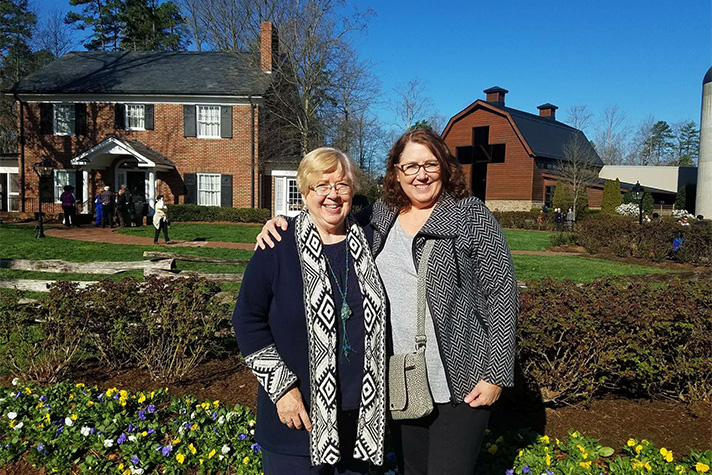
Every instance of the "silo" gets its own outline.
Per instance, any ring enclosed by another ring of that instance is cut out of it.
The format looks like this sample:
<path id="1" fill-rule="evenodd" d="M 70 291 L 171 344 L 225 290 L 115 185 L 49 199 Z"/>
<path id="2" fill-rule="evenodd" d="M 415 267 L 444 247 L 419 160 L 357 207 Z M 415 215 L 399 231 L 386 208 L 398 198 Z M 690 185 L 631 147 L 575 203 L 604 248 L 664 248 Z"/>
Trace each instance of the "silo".
<path id="1" fill-rule="evenodd" d="M 703 214 L 707 220 L 712 218 L 712 66 L 707 72 L 703 80 L 702 103 L 700 134 L 700 144 L 698 166 L 697 185 L 696 204 L 695 215 Z"/>

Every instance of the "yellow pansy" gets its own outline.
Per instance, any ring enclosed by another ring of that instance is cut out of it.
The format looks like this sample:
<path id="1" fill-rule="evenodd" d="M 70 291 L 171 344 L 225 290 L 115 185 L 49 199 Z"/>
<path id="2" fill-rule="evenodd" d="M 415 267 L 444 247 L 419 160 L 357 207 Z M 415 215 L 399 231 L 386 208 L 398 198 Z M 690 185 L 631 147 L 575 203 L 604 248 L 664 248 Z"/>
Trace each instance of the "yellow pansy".
<path id="1" fill-rule="evenodd" d="M 138 403 L 143 403 L 146 399 L 146 395 L 145 397 L 144 393 L 140 393 L 138 400 Z"/>
<path id="2" fill-rule="evenodd" d="M 581 445 L 577 445 L 577 447 L 582 453 L 586 453 L 585 447 L 584 449 Z"/>
<path id="3" fill-rule="evenodd" d="M 590 469 L 591 463 L 591 461 L 587 461 L 589 462 L 580 462 L 579 464 L 582 468 L 586 469 Z"/>
<path id="4" fill-rule="evenodd" d="M 11 420 L 9 424 L 9 426 L 10 428 L 14 428 L 15 424 L 15 420 Z"/>
<path id="5" fill-rule="evenodd" d="M 120 471 L 124 469 L 124 464 L 122 463 L 121 462 L 118 466 L 118 468 Z"/>
<path id="6" fill-rule="evenodd" d="M 123 475 L 131 475 L 131 470 L 127 468 L 122 474 Z"/>
<path id="7" fill-rule="evenodd" d="M 43 405 L 44 405 L 42 401 L 41 401 L 37 404 L 36 408 L 37 410 L 43 407 Z"/>
<path id="8" fill-rule="evenodd" d="M 29 395 L 29 394 L 33 393 L 32 392 L 31 388 L 27 387 L 25 389 L 25 393 Z"/>
<path id="9" fill-rule="evenodd" d="M 150 399 L 153 399 L 155 394 L 155 391 L 152 391 L 149 396 Z"/>
<path id="10" fill-rule="evenodd" d="M 176 461 L 177 459 L 178 463 L 183 464 L 185 460 L 185 455 L 181 453 L 178 453 L 176 456 Z"/>
<path id="11" fill-rule="evenodd" d="M 215 400 L 214 402 L 213 400 L 213 404 L 215 408 L 219 407 L 220 402 L 219 400 Z"/>
<path id="12" fill-rule="evenodd" d="M 628 447 L 632 447 L 636 445 L 636 443 L 635 439 L 632 439 L 632 438 L 627 441 L 627 445 Z"/>
<path id="13" fill-rule="evenodd" d="M 248 464 L 250 460 L 250 458 L 246 456 L 243 460 L 243 464 Z"/>
<path id="14" fill-rule="evenodd" d="M 645 440 L 647 439 L 642 439 L 641 442 L 642 444 L 647 446 L 648 444 L 649 446 L 649 441 Z"/>
<path id="15" fill-rule="evenodd" d="M 174 445 L 176 445 L 180 443 L 181 443 L 181 439 L 175 439 L 170 442 Z"/>
<path id="16" fill-rule="evenodd" d="M 208 457 L 209 459 L 213 457 L 216 453 L 216 450 L 214 449 L 209 452 Z"/>
<path id="17" fill-rule="evenodd" d="M 695 466 L 696 471 L 699 473 L 705 473 L 709 472 L 710 468 L 709 466 L 703 463 L 699 462 L 697 462 Z"/>
<path id="18" fill-rule="evenodd" d="M 140 434 L 144 437 L 146 437 L 148 435 L 147 431 L 144 431 Z"/>
<path id="19" fill-rule="evenodd" d="M 644 467 L 645 467 L 647 471 L 651 471 L 652 469 L 652 468 L 649 462 L 646 461 L 644 465 Z"/>
<path id="20" fill-rule="evenodd" d="M 574 432 L 572 435 L 573 438 L 578 438 L 579 435 L 578 432 Z"/>
<path id="21" fill-rule="evenodd" d="M 75 398 L 75 394 L 74 393 L 70 393 L 69 398 L 69 400 L 73 400 Z"/>
<path id="22" fill-rule="evenodd" d="M 87 406 L 90 407 L 92 407 L 94 404 L 94 402 L 90 400 L 90 401 L 87 402 Z"/>
<path id="23" fill-rule="evenodd" d="M 70 417 L 71 420 L 76 421 L 78 417 L 76 414 L 71 414 Z"/>
<path id="24" fill-rule="evenodd" d="M 544 442 L 545 444 L 549 444 L 550 442 L 549 436 L 545 435 L 541 437 L 540 436 L 540 441 Z"/>
<path id="25" fill-rule="evenodd" d="M 198 425 L 197 423 L 196 423 L 192 425 L 190 430 L 193 431 L 197 430 L 199 426 Z"/>
<path id="26" fill-rule="evenodd" d="M 48 411 L 45 415 L 45 420 L 48 422 L 50 422 L 50 415 Z"/>
<path id="27" fill-rule="evenodd" d="M 522 457 L 523 453 L 523 450 L 520 450 L 518 454 L 518 457 Z"/>
<path id="28" fill-rule="evenodd" d="M 642 445 L 638 445 L 635 447 L 635 451 L 637 454 L 641 454 L 639 453 L 641 452 L 643 448 Z"/>
<path id="29" fill-rule="evenodd" d="M 83 383 L 78 383 L 74 386 L 77 388 L 84 388 L 85 386 L 85 384 Z"/>
<path id="30" fill-rule="evenodd" d="M 197 450 L 192 443 L 190 444 L 189 444 L 188 448 L 193 455 L 195 455 L 197 452 Z"/>
<path id="31" fill-rule="evenodd" d="M 551 462 L 551 456 L 548 454 L 546 454 L 546 459 L 545 459 L 547 467 L 548 466 L 550 466 Z"/>
<path id="32" fill-rule="evenodd" d="M 660 453 L 667 462 L 672 462 L 673 458 L 673 454 L 672 451 L 670 451 L 663 447 L 663 448 L 660 449 Z"/>
<path id="33" fill-rule="evenodd" d="M 112 397 L 116 391 L 116 388 L 108 388 L 106 392 L 106 397 Z"/>
<path id="34" fill-rule="evenodd" d="M 498 448 L 496 444 L 492 444 L 488 449 L 488 452 L 493 455 L 497 452 Z"/>
<path id="35" fill-rule="evenodd" d="M 675 470 L 682 474 L 685 472 L 685 467 L 681 465 L 677 465 L 675 468 Z"/>
<path id="36" fill-rule="evenodd" d="M 199 459 L 200 466 L 201 465 L 203 465 L 204 461 L 205 460 L 201 458 L 202 459 Z"/>

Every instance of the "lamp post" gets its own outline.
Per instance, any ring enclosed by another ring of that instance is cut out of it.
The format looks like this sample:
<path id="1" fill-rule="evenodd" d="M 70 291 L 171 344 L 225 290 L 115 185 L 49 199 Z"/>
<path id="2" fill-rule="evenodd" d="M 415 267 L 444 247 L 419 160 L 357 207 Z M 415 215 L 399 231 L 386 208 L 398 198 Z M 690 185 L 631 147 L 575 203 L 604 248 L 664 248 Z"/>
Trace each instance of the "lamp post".
<path id="1" fill-rule="evenodd" d="M 34 163 L 32 167 L 38 178 L 38 191 L 39 213 L 38 223 L 36 229 L 37 231 L 36 238 L 45 238 L 43 223 L 43 221 L 41 187 L 42 180 L 51 177 L 52 174 L 55 167 L 53 162 L 50 158 L 46 156 L 42 158 L 41 162 Z"/>
<path id="2" fill-rule="evenodd" d="M 631 190 L 633 197 L 638 201 L 639 209 L 639 224 L 642 225 L 642 214 L 643 206 L 642 202 L 645 194 L 644 188 L 640 184 L 638 180 L 635 185 Z"/>

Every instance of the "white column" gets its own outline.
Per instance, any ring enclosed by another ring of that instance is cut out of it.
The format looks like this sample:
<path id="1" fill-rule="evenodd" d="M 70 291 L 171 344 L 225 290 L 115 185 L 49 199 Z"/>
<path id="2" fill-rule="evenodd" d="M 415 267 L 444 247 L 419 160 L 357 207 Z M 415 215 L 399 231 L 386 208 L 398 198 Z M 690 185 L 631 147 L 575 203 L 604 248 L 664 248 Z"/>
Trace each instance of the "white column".
<path id="1" fill-rule="evenodd" d="M 712 218 L 712 82 L 706 82 L 703 86 L 701 119 L 700 134 L 700 143 L 698 163 L 697 186 L 695 213 L 697 215 L 702 214 L 707 219 Z"/>
<path id="2" fill-rule="evenodd" d="M 155 193 L 156 189 L 156 185 L 155 172 L 153 171 L 148 171 L 147 194 L 147 201 L 149 205 L 149 209 L 148 214 L 149 216 L 153 216 L 155 211 L 155 199 L 156 195 Z"/>
<path id="3" fill-rule="evenodd" d="M 90 186 L 89 185 L 90 175 L 89 170 L 82 170 L 82 175 L 83 195 L 84 199 L 82 209 L 82 214 L 89 214 L 91 205 L 93 202 L 93 197 L 89 195 Z"/>

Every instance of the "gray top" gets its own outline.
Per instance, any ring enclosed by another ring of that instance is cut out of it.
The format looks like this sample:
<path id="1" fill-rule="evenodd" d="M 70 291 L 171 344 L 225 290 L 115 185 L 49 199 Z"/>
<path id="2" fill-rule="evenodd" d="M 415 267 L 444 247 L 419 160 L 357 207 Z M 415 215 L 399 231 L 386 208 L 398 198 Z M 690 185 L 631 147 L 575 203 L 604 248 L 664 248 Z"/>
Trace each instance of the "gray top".
<path id="1" fill-rule="evenodd" d="M 412 353 L 415 349 L 415 340 L 417 321 L 417 272 L 411 252 L 413 236 L 407 235 L 396 218 L 395 224 L 388 235 L 383 249 L 375 259 L 387 293 L 390 305 L 390 317 L 393 339 L 393 349 L 396 354 Z M 446 403 L 450 401 L 450 393 L 447 383 L 444 367 L 440 356 L 432 318 L 426 304 L 425 332 L 427 339 L 425 356 L 431 392 L 436 403 Z"/>

